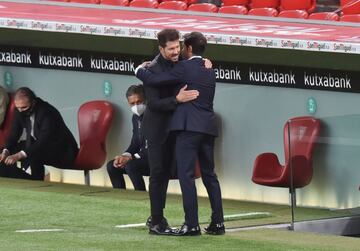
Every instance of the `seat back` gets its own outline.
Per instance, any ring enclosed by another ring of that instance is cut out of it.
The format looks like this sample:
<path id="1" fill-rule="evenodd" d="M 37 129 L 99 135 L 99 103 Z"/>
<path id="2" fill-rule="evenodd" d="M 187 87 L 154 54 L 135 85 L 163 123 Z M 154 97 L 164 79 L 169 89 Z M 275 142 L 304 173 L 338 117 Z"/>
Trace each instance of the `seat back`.
<path id="1" fill-rule="evenodd" d="M 134 0 L 130 2 L 130 7 L 134 7 L 149 8 L 157 8 L 159 4 L 158 5 L 158 1 L 154 0 Z"/>
<path id="2" fill-rule="evenodd" d="M 186 10 L 187 8 L 187 4 L 185 2 L 181 1 L 164 1 L 166 2 L 161 2 L 158 7 L 158 9 L 163 9 L 180 10 Z"/>
<path id="3" fill-rule="evenodd" d="M 85 103 L 78 109 L 78 121 L 80 144 L 80 149 L 75 161 L 75 169 L 86 170 L 98 169 L 102 166 L 106 159 L 106 138 L 112 122 L 113 116 L 113 108 L 110 102 L 98 100 Z"/>
<path id="4" fill-rule="evenodd" d="M 250 0 L 224 0 L 222 1 L 223 5 L 221 6 L 230 6 L 235 5 L 240 6 L 240 5 L 244 6 L 248 5 L 249 1 Z"/>
<path id="5" fill-rule="evenodd" d="M 283 10 L 304 10 L 310 13 L 311 13 L 315 10 L 316 6 L 316 0 L 281 0 L 280 9 Z"/>
<path id="6" fill-rule="evenodd" d="M 15 111 L 15 105 L 13 95 L 12 96 L 9 92 L 9 102 L 4 120 L 0 128 L 0 146 L 1 148 L 4 147 L 6 140 L 9 135 L 11 131 L 11 125 L 14 117 Z"/>
<path id="7" fill-rule="evenodd" d="M 280 4 L 280 0 L 252 0 L 250 4 L 251 8 L 278 8 Z"/>
<path id="8" fill-rule="evenodd" d="M 279 13 L 278 17 L 289 18 L 294 18 L 307 19 L 308 17 L 308 13 L 306 11 L 302 10 L 284 10 Z"/>
<path id="9" fill-rule="evenodd" d="M 318 137 L 320 130 L 320 121 L 310 116 L 304 116 L 302 117 L 296 117 L 288 120 L 284 127 L 284 146 L 286 166 L 291 157 L 296 156 L 304 156 L 311 161 L 314 145 Z M 290 143 L 289 140 L 289 133 L 290 135 Z"/>
<path id="10" fill-rule="evenodd" d="M 345 15 L 354 14 L 360 14 L 360 1 L 358 0 L 340 0 L 340 5 L 342 9 L 342 11 Z"/>
<path id="11" fill-rule="evenodd" d="M 312 13 L 308 18 L 308 19 L 315 20 L 324 20 L 337 21 L 339 20 L 339 16 L 336 13 L 332 12 L 318 12 L 316 13 Z"/>
<path id="12" fill-rule="evenodd" d="M 269 16 L 276 17 L 278 15 L 278 11 L 276 9 L 272 8 L 254 8 L 256 9 L 251 9 L 248 13 L 248 15 L 263 16 Z"/>
<path id="13" fill-rule="evenodd" d="M 360 22 L 360 14 L 352 14 L 350 15 L 344 15 L 340 17 L 340 21 L 349 22 Z"/>
<path id="14" fill-rule="evenodd" d="M 216 5 L 209 3 L 201 3 L 197 4 L 193 4 L 189 6 L 187 10 L 190 11 L 207 12 L 211 12 L 216 13 L 218 11 L 218 7 Z"/>
<path id="15" fill-rule="evenodd" d="M 248 11 L 246 7 L 239 5 L 232 5 L 230 6 L 221 6 L 223 7 L 219 8 L 218 13 L 235 14 L 237 14 L 246 15 Z"/>

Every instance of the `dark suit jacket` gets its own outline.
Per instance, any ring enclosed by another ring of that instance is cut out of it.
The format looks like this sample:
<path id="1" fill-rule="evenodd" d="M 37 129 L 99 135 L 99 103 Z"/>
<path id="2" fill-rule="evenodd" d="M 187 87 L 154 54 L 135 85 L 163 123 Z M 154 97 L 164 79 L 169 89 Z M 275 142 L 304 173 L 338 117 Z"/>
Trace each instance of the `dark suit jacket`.
<path id="1" fill-rule="evenodd" d="M 57 109 L 48 103 L 39 98 L 36 98 L 36 103 L 34 109 L 35 118 L 34 121 L 34 135 L 36 139 L 30 147 L 24 149 L 29 159 L 34 155 L 48 154 L 56 156 L 63 156 L 67 158 L 63 163 L 70 162 L 75 159 L 78 149 L 77 144 L 72 134 L 65 124 L 62 117 Z M 18 141 L 26 125 L 24 117 L 15 109 L 14 119 L 12 123 L 11 133 L 6 141 L 5 148 L 10 150 L 10 152 L 17 148 Z"/>
<path id="2" fill-rule="evenodd" d="M 151 145 L 152 143 L 159 144 L 163 144 L 166 140 L 168 136 L 171 119 L 173 112 L 176 108 L 177 104 L 175 97 L 175 91 L 176 87 L 172 85 L 168 86 L 159 87 L 155 87 L 148 85 L 144 85 L 145 90 L 145 94 L 147 102 L 147 106 L 146 110 L 144 114 L 143 123 L 143 132 L 146 138 Z M 163 58 L 161 54 L 158 54 L 151 63 L 151 65 L 147 68 L 153 73 L 158 73 L 170 71 L 173 67 L 173 63 L 168 61 Z"/>
<path id="3" fill-rule="evenodd" d="M 141 68 L 137 73 L 137 77 L 144 81 L 145 85 L 152 86 L 177 84 L 181 86 L 187 84 L 189 90 L 198 90 L 199 94 L 198 98 L 190 102 L 179 104 L 173 115 L 170 128 L 172 130 L 181 130 L 205 133 L 210 135 L 217 136 L 218 132 L 216 124 L 215 115 L 213 109 L 213 102 L 215 91 L 216 79 L 213 69 L 207 69 L 204 67 L 203 58 L 196 57 L 189 60 L 184 60 L 177 63 L 171 71 L 158 74 L 154 74 L 148 70 Z"/>
<path id="4" fill-rule="evenodd" d="M 126 151 L 127 152 L 133 155 L 135 154 L 138 153 L 141 158 L 141 159 L 146 158 L 147 158 L 147 149 L 146 151 L 147 145 L 145 139 L 143 135 L 142 130 L 143 129 L 142 124 L 143 116 L 138 116 L 134 114 L 132 118 L 133 133 L 132 136 L 131 142 L 129 146 Z M 135 157 L 133 156 L 133 160 Z"/>

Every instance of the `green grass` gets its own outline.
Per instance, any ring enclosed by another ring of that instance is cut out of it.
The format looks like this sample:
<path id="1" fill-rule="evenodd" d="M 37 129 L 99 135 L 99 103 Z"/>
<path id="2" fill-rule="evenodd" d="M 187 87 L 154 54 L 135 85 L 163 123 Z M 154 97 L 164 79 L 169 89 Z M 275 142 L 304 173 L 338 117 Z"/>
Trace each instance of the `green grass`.
<path id="1" fill-rule="evenodd" d="M 48 183 L 9 179 L 0 179 L 0 250 L 32 250 L 36 251 L 63 250 L 131 250 L 268 250 L 342 250 L 359 250 L 360 239 L 345 237 L 295 232 L 284 230 L 262 229 L 241 231 L 228 233 L 224 236 L 177 237 L 149 235 L 146 227 L 140 227 L 123 229 L 115 228 L 116 225 L 140 223 L 144 222 L 149 214 L 149 205 L 148 194 L 144 192 L 114 190 L 109 188 L 92 187 L 55 183 Z M 290 210 L 288 206 L 275 205 L 228 200 L 224 200 L 224 211 L 226 215 L 253 212 L 270 212 L 266 215 L 237 218 L 226 222 L 227 228 L 275 223 L 286 223 L 290 221 Z M 176 195 L 169 195 L 167 201 L 166 216 L 172 225 L 180 225 L 183 221 L 183 214 L 181 197 Z M 297 212 L 299 218 L 308 219 L 328 216 L 336 213 L 325 210 L 300 208 Z M 209 203 L 206 198 L 199 198 L 199 216 L 203 227 L 208 223 L 210 213 Z M 61 232 L 19 233 L 14 231 L 25 229 L 50 229 L 65 229 Z"/>

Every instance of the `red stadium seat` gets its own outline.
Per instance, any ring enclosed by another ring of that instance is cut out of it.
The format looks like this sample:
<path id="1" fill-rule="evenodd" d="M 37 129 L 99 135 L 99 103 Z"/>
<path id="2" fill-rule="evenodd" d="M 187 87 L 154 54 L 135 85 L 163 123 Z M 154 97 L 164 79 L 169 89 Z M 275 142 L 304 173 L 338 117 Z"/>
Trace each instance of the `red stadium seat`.
<path id="1" fill-rule="evenodd" d="M 349 22 L 360 22 L 360 14 L 353 14 L 351 15 L 344 15 L 340 17 L 340 21 Z"/>
<path id="2" fill-rule="evenodd" d="M 284 10 L 279 13 L 278 17 L 288 18 L 292 18 L 307 19 L 308 17 L 308 13 L 306 11 L 302 10 Z"/>
<path id="3" fill-rule="evenodd" d="M 78 123 L 80 148 L 74 164 L 74 169 L 79 170 L 84 170 L 85 176 L 85 183 L 89 185 L 89 170 L 97 169 L 103 166 L 106 159 L 106 138 L 112 122 L 113 116 L 113 106 L 107 101 L 96 100 L 85 103 L 81 105 L 78 111 Z"/>
<path id="4" fill-rule="evenodd" d="M 129 5 L 129 1 L 127 0 L 101 0 L 100 4 L 107 5 L 122 6 L 127 6 Z"/>
<path id="5" fill-rule="evenodd" d="M 248 12 L 247 8 L 243 6 L 239 5 L 233 5 L 231 6 L 223 6 L 219 8 L 218 13 L 235 14 L 237 14 L 246 15 Z"/>
<path id="6" fill-rule="evenodd" d="M 157 8 L 158 6 L 158 2 L 155 0 L 134 0 L 130 2 L 130 7 L 134 7 L 149 8 Z"/>
<path id="7" fill-rule="evenodd" d="M 303 187 L 309 184 L 313 175 L 312 160 L 313 150 L 320 131 L 320 121 L 310 116 L 299 117 L 288 120 L 284 127 L 284 137 L 285 165 L 280 165 L 277 155 L 273 153 L 263 153 L 257 156 L 254 165 L 252 180 L 254 183 L 267 186 L 278 187 L 285 187 L 289 188 L 292 196 L 292 206 L 295 206 L 295 189 Z M 293 186 L 294 189 L 291 189 L 291 182 Z M 291 180 L 291 172 L 293 177 Z"/>
<path id="8" fill-rule="evenodd" d="M 188 6 L 187 5 L 185 2 L 179 1 L 166 1 L 159 4 L 158 9 L 164 9 L 181 10 L 186 10 Z"/>
<path id="9" fill-rule="evenodd" d="M 283 10 L 304 10 L 310 13 L 314 12 L 314 11 L 316 7 L 316 0 L 281 0 L 280 9 Z"/>
<path id="10" fill-rule="evenodd" d="M 248 15 L 261 16 L 269 16 L 276 17 L 278 15 L 278 11 L 276 9 L 272 8 L 253 8 L 255 9 L 251 9 L 248 13 Z"/>
<path id="11" fill-rule="evenodd" d="M 6 140 L 9 135 L 10 134 L 12 121 L 14 117 L 15 105 L 13 96 L 9 93 L 9 102 L 4 120 L 0 128 L 0 146 L 1 148 L 4 147 L 5 143 Z"/>
<path id="12" fill-rule="evenodd" d="M 280 4 L 280 0 L 252 0 L 250 4 L 250 7 L 253 8 L 278 8 Z"/>
<path id="13" fill-rule="evenodd" d="M 99 4 L 100 2 L 100 0 L 71 0 L 69 2 L 76 3 L 80 3 L 95 4 Z"/>
<path id="14" fill-rule="evenodd" d="M 218 11 L 218 7 L 216 5 L 208 3 L 201 3 L 197 4 L 193 4 L 189 6 L 187 10 L 190 11 L 207 12 L 211 12 L 216 13 Z"/>
<path id="15" fill-rule="evenodd" d="M 360 14 L 360 1 L 358 0 L 340 0 L 340 5 L 342 9 L 343 14 L 349 15 L 350 14 Z"/>
<path id="16" fill-rule="evenodd" d="M 224 0 L 222 1 L 223 5 L 221 6 L 228 6 L 237 5 L 241 5 L 245 6 L 248 5 L 249 1 L 250 0 Z"/>
<path id="17" fill-rule="evenodd" d="M 317 20 L 324 20 L 337 21 L 339 20 L 339 16 L 336 13 L 332 12 L 318 12 L 316 13 L 312 13 L 308 18 L 308 19 Z"/>

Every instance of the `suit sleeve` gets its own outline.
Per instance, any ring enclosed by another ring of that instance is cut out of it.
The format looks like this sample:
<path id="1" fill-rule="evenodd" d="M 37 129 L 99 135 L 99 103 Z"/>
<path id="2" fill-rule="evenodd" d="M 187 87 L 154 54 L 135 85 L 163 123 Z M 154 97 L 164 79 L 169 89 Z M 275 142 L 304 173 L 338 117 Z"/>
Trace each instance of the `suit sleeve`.
<path id="1" fill-rule="evenodd" d="M 132 124 L 133 128 L 131 142 L 126 151 L 127 152 L 131 153 L 131 155 L 135 155 L 134 154 L 139 152 L 141 147 L 140 142 L 138 135 L 138 127 L 137 122 L 134 116 L 132 118 Z"/>
<path id="2" fill-rule="evenodd" d="M 183 77 L 185 73 L 185 69 L 183 63 L 179 62 L 169 71 L 158 73 L 153 73 L 149 70 L 144 68 L 140 68 L 137 73 L 136 76 L 145 83 L 143 84 L 145 85 L 151 86 L 172 85 L 176 85 L 184 82 L 184 78 Z"/>
<path id="3" fill-rule="evenodd" d="M 177 105 L 177 103 L 175 95 L 173 96 L 168 97 L 164 98 L 160 98 L 159 91 L 156 87 L 147 86 L 146 88 L 145 86 L 145 92 L 147 101 L 147 105 L 151 110 L 158 111 L 172 111 L 176 109 Z"/>

